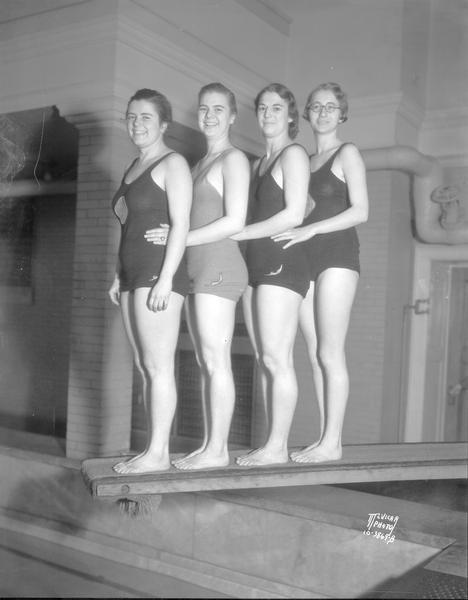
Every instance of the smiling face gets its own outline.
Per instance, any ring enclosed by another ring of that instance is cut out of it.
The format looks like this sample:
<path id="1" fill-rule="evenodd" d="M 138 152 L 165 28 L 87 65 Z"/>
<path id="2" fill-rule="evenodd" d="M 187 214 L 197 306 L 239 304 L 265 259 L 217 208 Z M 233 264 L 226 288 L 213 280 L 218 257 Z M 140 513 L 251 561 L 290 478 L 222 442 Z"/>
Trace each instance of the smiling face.
<path id="1" fill-rule="evenodd" d="M 334 93 L 330 90 L 325 90 L 321 89 L 316 92 L 311 99 L 309 106 L 309 120 L 312 128 L 319 133 L 326 133 L 335 130 L 341 118 L 341 110 L 339 106 L 339 102 Z M 318 109 L 316 111 L 312 110 L 314 108 Z"/>
<path id="2" fill-rule="evenodd" d="M 288 102 L 282 98 L 275 92 L 267 91 L 260 97 L 257 108 L 257 119 L 260 127 L 265 137 L 275 137 L 285 133 L 289 136 L 289 123 L 293 121 L 289 114 L 289 109 Z"/>
<path id="3" fill-rule="evenodd" d="M 202 94 L 199 105 L 198 112 L 198 122 L 200 130 L 204 133 L 207 138 L 213 138 L 222 137 L 228 135 L 230 126 L 234 123 L 235 117 L 231 110 L 227 96 L 223 93 L 215 91 L 209 91 Z"/>
<path id="4" fill-rule="evenodd" d="M 161 141 L 163 134 L 167 127 L 167 123 L 161 123 L 158 111 L 152 102 L 145 100 L 134 100 L 129 104 L 126 116 L 127 128 L 128 133 L 134 144 L 139 148 L 145 148 L 157 142 Z"/>

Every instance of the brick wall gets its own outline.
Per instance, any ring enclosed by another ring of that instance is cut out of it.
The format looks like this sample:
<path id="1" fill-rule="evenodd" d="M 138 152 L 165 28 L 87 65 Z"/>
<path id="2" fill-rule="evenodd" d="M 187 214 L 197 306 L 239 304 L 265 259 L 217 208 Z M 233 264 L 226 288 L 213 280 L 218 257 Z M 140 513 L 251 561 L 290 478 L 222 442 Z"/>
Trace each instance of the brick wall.
<path id="1" fill-rule="evenodd" d="M 111 199 L 120 182 L 124 162 L 128 160 L 125 134 L 116 121 L 105 126 L 94 123 L 80 124 L 80 129 L 75 253 L 73 281 L 67 436 L 67 456 L 78 458 L 115 453 L 127 450 L 129 446 L 131 405 L 132 363 L 129 348 L 121 323 L 119 310 L 111 304 L 107 294 L 114 273 L 118 238 L 118 228 L 110 208 Z"/>

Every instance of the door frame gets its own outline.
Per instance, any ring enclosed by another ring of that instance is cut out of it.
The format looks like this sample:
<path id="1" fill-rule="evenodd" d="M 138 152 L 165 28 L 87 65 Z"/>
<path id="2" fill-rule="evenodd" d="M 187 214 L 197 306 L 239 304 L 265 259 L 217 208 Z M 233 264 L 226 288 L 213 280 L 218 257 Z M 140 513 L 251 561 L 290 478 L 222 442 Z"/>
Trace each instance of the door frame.
<path id="1" fill-rule="evenodd" d="M 431 322 L 430 305 L 432 267 L 434 261 L 441 261 L 449 263 L 468 263 L 468 245 L 439 245 L 415 243 L 413 270 L 413 285 L 410 317 L 409 322 L 410 328 L 407 373 L 407 383 L 406 406 L 404 428 L 404 442 L 421 442 L 424 438 L 425 389 L 428 350 L 429 330 Z M 436 441 L 443 442 L 443 411 L 438 407 L 435 428 Z"/>
<path id="2" fill-rule="evenodd" d="M 449 390 L 453 385 L 463 382 L 468 375 L 468 262 L 460 265 L 452 265 L 450 271 L 450 309 L 447 330 L 447 359 L 445 372 L 444 389 L 446 400 L 444 408 L 444 417 L 441 424 L 443 428 L 443 440 L 449 442 L 459 442 L 468 441 L 468 411 L 466 390 L 462 389 L 450 402 Z"/>

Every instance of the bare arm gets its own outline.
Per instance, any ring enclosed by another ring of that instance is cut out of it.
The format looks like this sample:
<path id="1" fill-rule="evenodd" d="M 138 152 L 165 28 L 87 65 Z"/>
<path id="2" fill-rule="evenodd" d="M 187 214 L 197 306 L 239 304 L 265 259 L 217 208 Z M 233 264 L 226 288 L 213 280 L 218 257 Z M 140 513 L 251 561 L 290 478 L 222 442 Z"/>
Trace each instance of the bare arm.
<path id="1" fill-rule="evenodd" d="M 118 258 L 115 272 L 114 279 L 108 292 L 110 298 L 113 303 L 118 306 L 120 305 L 120 262 Z"/>
<path id="2" fill-rule="evenodd" d="M 192 182 L 189 168 L 187 163 L 181 155 L 173 154 L 167 158 L 167 166 L 165 176 L 165 185 L 168 201 L 168 206 L 170 221 L 170 232 L 168 236 L 167 245 L 164 263 L 160 275 L 160 279 L 167 277 L 172 279 L 184 254 L 189 226 L 190 211 L 192 199 Z"/>
<path id="3" fill-rule="evenodd" d="M 307 155 L 304 149 L 297 145 L 293 145 L 284 151 L 278 164 L 282 178 L 285 204 L 284 208 L 271 217 L 263 221 L 246 226 L 239 234 L 232 236 L 235 240 L 244 240 L 268 237 L 298 225 L 303 222 L 307 199 L 309 176 L 309 163 Z"/>
<path id="4" fill-rule="evenodd" d="M 345 146 L 340 153 L 340 165 L 342 174 L 348 187 L 350 207 L 339 214 L 332 217 L 306 226 L 288 230 L 271 237 L 276 241 L 291 240 L 283 246 L 286 248 L 297 243 L 305 241 L 318 234 L 324 234 L 347 229 L 368 220 L 368 196 L 365 166 L 359 150 L 352 144 Z"/>
<path id="5" fill-rule="evenodd" d="M 170 221 L 170 228 L 164 262 L 157 282 L 153 287 L 149 295 L 148 304 L 153 310 L 164 310 L 167 306 L 172 286 L 172 279 L 179 265 L 184 253 L 189 226 L 190 212 L 192 197 L 192 181 L 189 167 L 185 159 L 180 154 L 171 154 L 165 161 L 164 185 L 168 200 L 168 206 Z"/>

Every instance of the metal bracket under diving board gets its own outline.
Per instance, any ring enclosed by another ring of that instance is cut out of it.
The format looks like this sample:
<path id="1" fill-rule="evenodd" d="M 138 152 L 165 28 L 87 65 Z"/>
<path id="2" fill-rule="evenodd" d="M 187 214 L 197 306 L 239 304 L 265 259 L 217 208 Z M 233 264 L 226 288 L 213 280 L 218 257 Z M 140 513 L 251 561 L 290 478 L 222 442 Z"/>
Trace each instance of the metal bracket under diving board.
<path id="1" fill-rule="evenodd" d="M 461 479 L 467 477 L 468 443 L 406 443 L 394 444 L 349 445 L 343 447 L 343 458 L 338 461 L 316 464 L 300 464 L 292 462 L 270 466 L 240 467 L 235 462 L 235 458 L 246 451 L 231 452 L 230 466 L 206 470 L 184 471 L 173 467 L 167 471 L 141 474 L 122 475 L 114 472 L 112 466 L 125 457 L 86 459 L 82 464 L 82 475 L 91 495 L 98 497 L 118 497 L 186 492 L 243 489 L 382 481 L 445 479 Z M 171 455 L 173 459 L 183 455 Z"/>

